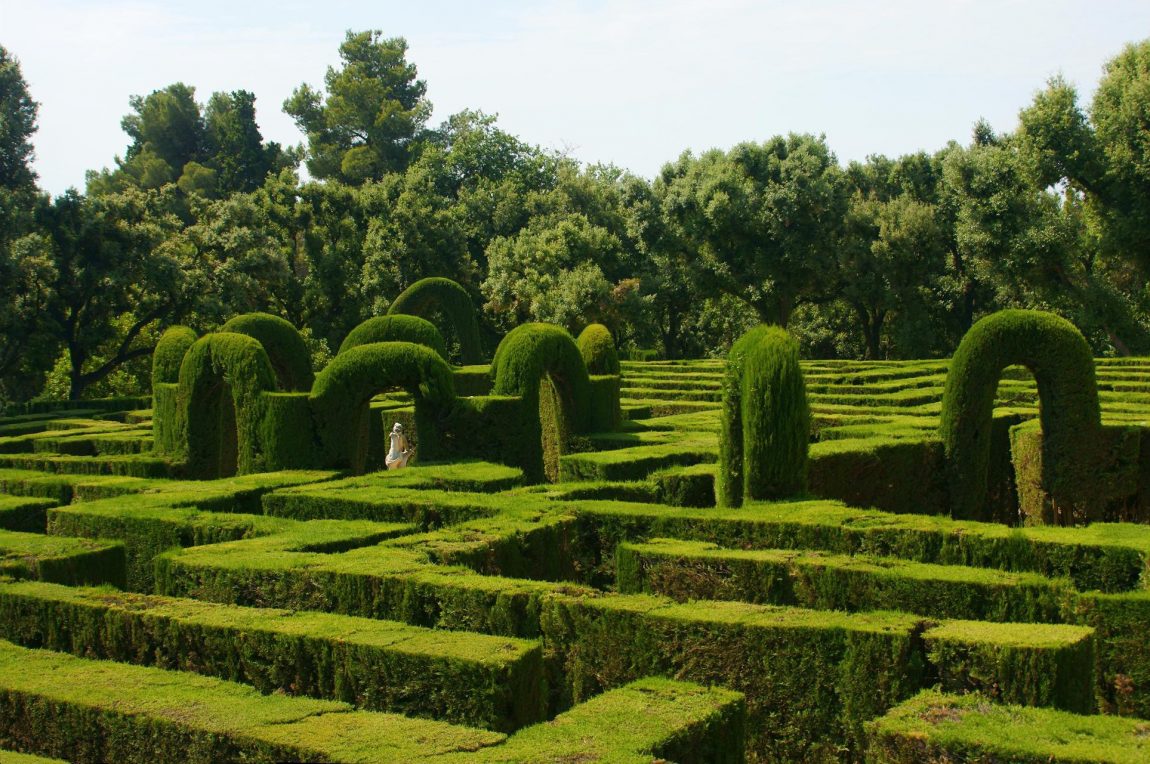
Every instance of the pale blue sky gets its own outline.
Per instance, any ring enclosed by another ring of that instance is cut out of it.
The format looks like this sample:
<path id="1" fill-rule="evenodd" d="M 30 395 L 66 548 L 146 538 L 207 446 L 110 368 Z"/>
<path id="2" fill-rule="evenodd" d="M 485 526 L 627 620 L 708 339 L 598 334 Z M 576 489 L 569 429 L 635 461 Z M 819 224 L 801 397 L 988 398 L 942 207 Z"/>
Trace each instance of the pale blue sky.
<path id="1" fill-rule="evenodd" d="M 109 166 L 128 144 L 118 125 L 130 98 L 181 80 L 195 87 L 202 102 L 215 90 L 248 89 L 257 95 L 257 118 L 266 138 L 294 145 L 303 139 L 280 105 L 300 82 L 320 86 L 327 66 L 338 63 L 338 46 L 347 30 L 381 29 L 388 36 L 404 36 L 435 109 L 433 124 L 466 107 L 499 114 L 501 127 L 529 142 L 563 150 L 583 161 L 612 162 L 649 178 L 685 149 L 704 150 L 791 131 L 824 133 L 840 161 L 941 148 L 949 138 L 967 142 L 973 122 L 985 116 L 997 130 L 1014 129 L 1017 113 L 1050 76 L 1061 72 L 1089 100 L 1105 62 L 1128 43 L 1150 36 L 1150 1 L 985 0 L 857 2 L 842 0 L 620 0 L 616 2 L 350 2 L 332 0 L 157 2 L 146 0 L 0 0 L 0 42 L 19 58 L 34 98 L 41 103 L 36 166 L 43 187 L 54 193 L 83 184 L 85 170 Z"/>

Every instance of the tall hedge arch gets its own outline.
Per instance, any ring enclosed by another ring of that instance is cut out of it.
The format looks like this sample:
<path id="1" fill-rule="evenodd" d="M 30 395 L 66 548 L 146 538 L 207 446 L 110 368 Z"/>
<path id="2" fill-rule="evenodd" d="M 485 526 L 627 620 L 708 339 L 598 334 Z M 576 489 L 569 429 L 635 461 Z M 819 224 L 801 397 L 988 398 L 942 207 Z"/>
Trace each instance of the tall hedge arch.
<path id="1" fill-rule="evenodd" d="M 539 416 L 527 415 L 528 431 L 523 434 L 520 463 L 529 479 L 536 481 L 556 477 L 558 455 L 566 451 L 566 435 L 588 432 L 591 384 L 585 363 L 576 343 L 567 331 L 556 325 L 541 323 L 527 323 L 512 330 L 498 346 L 491 367 L 494 395 L 520 396 L 527 412 L 543 412 L 546 422 Z M 545 435 L 549 445 L 554 451 L 544 448 Z M 552 431 L 557 426 L 560 432 Z"/>
<path id="2" fill-rule="evenodd" d="M 235 316 L 222 326 L 220 332 L 231 332 L 250 336 L 262 344 L 274 369 L 280 388 L 285 391 L 308 391 L 312 386 L 314 379 L 309 352 L 297 328 L 282 318 L 266 313 L 255 312 Z"/>
<path id="3" fill-rule="evenodd" d="M 463 364 L 479 364 L 483 362 L 483 357 L 477 315 L 474 305 L 467 291 L 455 281 L 441 277 L 429 277 L 415 282 L 397 296 L 389 308 L 388 315 L 407 314 L 428 318 L 437 310 L 441 311 L 451 323 L 459 342 Z"/>
<path id="4" fill-rule="evenodd" d="M 721 506 L 740 507 L 745 499 L 773 499 L 796 495 L 805 489 L 810 431 L 810 413 L 800 364 L 798 342 L 778 326 L 759 326 L 748 331 L 731 348 L 723 384 L 723 407 L 720 434 L 720 467 L 717 493 Z"/>
<path id="5" fill-rule="evenodd" d="M 320 440 L 322 466 L 359 471 L 364 469 L 367 446 L 369 403 L 372 397 L 393 387 L 401 387 L 414 396 L 420 454 L 426 458 L 435 458 L 440 420 L 448 414 L 456 399 L 451 369 L 440 355 L 426 346 L 409 342 L 383 342 L 357 346 L 339 354 L 318 374 L 310 397 Z"/>
<path id="6" fill-rule="evenodd" d="M 446 344 L 439 330 L 430 322 L 418 316 L 398 314 L 370 318 L 355 327 L 347 336 L 341 344 L 338 353 L 343 353 L 357 346 L 381 342 L 411 342 L 429 347 L 447 361 Z"/>
<path id="7" fill-rule="evenodd" d="M 184 436 L 178 424 L 177 405 L 177 396 L 179 373 L 184 356 L 197 339 L 197 333 L 187 326 L 173 326 L 164 332 L 157 343 L 152 361 L 153 423 L 153 451 L 156 455 L 178 457 L 182 454 Z"/>
<path id="8" fill-rule="evenodd" d="M 940 431 L 946 456 L 951 512 L 955 518 L 979 519 L 985 503 L 994 399 L 1001 373 L 1009 365 L 1025 365 L 1035 377 L 1039 398 L 1039 414 L 1042 431 L 1042 481 L 1054 504 L 1062 506 L 1061 517 L 1089 517 L 1092 500 L 1090 459 L 1085 458 L 1100 437 L 1101 417 L 1092 351 L 1081 333 L 1069 321 L 1048 312 L 1008 309 L 981 319 L 967 332 L 952 358 L 944 391 Z"/>
<path id="9" fill-rule="evenodd" d="M 259 427 L 262 421 L 262 394 L 276 389 L 276 375 L 267 354 L 259 341 L 247 335 L 228 332 L 208 334 L 197 341 L 187 350 L 180 367 L 177 403 L 177 425 L 186 435 L 182 455 L 188 478 L 212 478 L 263 471 Z"/>

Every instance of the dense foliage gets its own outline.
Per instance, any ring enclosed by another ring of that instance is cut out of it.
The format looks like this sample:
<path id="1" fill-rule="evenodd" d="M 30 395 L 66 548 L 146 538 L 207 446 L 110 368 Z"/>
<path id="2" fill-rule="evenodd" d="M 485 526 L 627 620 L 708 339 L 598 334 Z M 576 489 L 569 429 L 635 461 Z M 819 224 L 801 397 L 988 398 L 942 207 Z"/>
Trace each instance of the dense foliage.
<path id="1" fill-rule="evenodd" d="M 623 358 L 720 356 L 751 326 L 763 321 L 785 326 L 807 357 L 887 359 L 948 356 L 978 318 L 1006 307 L 1056 311 L 1080 329 L 1096 356 L 1150 352 L 1150 215 L 1150 144 L 1144 138 L 1150 106 L 1150 40 L 1130 45 L 1108 63 L 1091 104 L 1080 105 L 1075 87 L 1055 77 L 1021 110 L 1018 130 L 1001 135 L 984 123 L 975 124 L 970 141 L 894 158 L 877 155 L 842 166 L 823 137 L 796 133 L 676 158 L 651 181 L 610 166 L 586 166 L 501 131 L 494 116 L 467 109 L 433 126 L 426 90 L 402 38 L 350 31 L 320 88 L 301 84 L 283 106 L 306 135 L 306 144 L 289 148 L 262 139 L 254 95 L 243 89 L 198 100 L 194 86 L 180 82 L 130 99 L 125 152 L 107 169 L 89 171 L 87 188 L 51 197 L 38 189 L 32 163 L 37 109 L 14 54 L 0 47 L 0 389 L 0 401 L 137 394 L 149 388 L 148 356 L 166 327 L 182 323 L 203 334 L 237 313 L 268 312 L 298 327 L 317 369 L 365 319 L 386 314 L 402 291 L 431 276 L 458 281 L 480 311 L 479 337 L 444 337 L 467 364 L 489 357 L 502 334 L 528 320 L 558 323 L 575 335 L 591 322 L 604 324 L 615 338 Z M 296 174 L 302 160 L 312 179 Z"/>

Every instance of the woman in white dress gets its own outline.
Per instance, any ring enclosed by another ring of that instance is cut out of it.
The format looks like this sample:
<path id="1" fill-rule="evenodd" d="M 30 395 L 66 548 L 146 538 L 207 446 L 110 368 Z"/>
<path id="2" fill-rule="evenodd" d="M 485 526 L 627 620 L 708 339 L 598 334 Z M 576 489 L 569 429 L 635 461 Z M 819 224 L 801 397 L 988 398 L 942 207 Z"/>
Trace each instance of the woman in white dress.
<path id="1" fill-rule="evenodd" d="M 396 422 L 390 434 L 390 450 L 385 459 L 386 468 L 390 470 L 406 467 L 414 452 L 414 448 L 410 447 L 401 423 Z"/>

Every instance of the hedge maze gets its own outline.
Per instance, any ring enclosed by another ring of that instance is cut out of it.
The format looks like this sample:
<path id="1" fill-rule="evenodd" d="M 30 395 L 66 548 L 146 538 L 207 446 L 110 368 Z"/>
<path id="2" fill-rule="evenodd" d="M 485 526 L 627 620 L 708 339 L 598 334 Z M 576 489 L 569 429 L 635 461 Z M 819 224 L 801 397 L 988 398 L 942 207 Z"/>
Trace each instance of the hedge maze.
<path id="1" fill-rule="evenodd" d="M 754 329 L 722 361 L 622 362 L 605 327 L 590 327 L 576 339 L 557 327 L 532 323 L 513 330 L 483 363 L 471 363 L 470 331 L 441 283 L 355 330 L 328 366 L 311 375 L 294 328 L 268 316 L 238 317 L 214 334 L 169 330 L 154 357 L 154 399 L 86 402 L 9 413 L 0 429 L 0 761 L 253 761 L 430 762 L 1146 761 L 1150 752 L 1150 359 L 1090 359 L 1070 325 L 1043 314 L 1011 312 L 978 323 L 951 362 L 799 362 L 795 343 L 780 329 Z M 400 420 L 419 444 L 413 467 L 381 471 L 387 429 Z M 435 321 L 453 323 L 449 343 Z"/>

